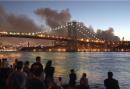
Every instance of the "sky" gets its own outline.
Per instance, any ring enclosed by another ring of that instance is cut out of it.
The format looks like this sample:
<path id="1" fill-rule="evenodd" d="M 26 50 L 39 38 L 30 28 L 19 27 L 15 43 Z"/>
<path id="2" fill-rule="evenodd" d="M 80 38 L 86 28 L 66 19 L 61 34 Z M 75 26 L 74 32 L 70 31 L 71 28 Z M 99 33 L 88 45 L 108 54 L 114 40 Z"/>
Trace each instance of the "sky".
<path id="1" fill-rule="evenodd" d="M 39 8 L 50 8 L 59 11 L 67 9 L 69 9 L 69 11 L 71 15 L 71 20 L 74 20 L 82 22 L 86 25 L 88 26 L 90 25 L 94 28 L 95 32 L 97 29 L 101 29 L 105 30 L 109 28 L 110 27 L 114 28 L 114 33 L 121 38 L 124 37 L 126 41 L 127 40 L 130 40 L 130 5 L 130 1 L 125 1 L 113 0 L 115 1 L 109 0 L 111 1 L 105 0 L 94 0 L 90 1 L 88 0 L 67 0 L 68 1 L 60 0 L 55 0 L 35 1 L 37 0 L 30 1 L 32 0 L 24 1 L 19 1 L 15 0 L 15 1 L 8 0 L 6 1 L 0 1 L 0 5 L 2 5 L 8 13 L 14 13 L 20 15 L 26 15 L 32 19 L 39 25 L 41 25 L 42 22 L 44 25 L 44 21 L 34 13 L 34 9 L 35 10 Z"/>

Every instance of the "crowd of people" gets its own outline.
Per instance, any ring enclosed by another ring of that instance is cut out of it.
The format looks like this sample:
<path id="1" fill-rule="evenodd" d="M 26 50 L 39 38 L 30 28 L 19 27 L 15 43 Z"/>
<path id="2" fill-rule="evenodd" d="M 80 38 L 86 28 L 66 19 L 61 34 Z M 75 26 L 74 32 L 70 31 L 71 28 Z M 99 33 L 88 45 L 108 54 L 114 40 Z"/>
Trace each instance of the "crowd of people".
<path id="1" fill-rule="evenodd" d="M 36 57 L 36 62 L 34 62 L 30 67 L 30 65 L 29 61 L 24 61 L 26 62 L 18 61 L 17 58 L 12 66 L 8 66 L 8 64 L 7 59 L 0 59 L 0 89 L 90 89 L 88 81 L 87 74 L 85 73 L 83 73 L 81 79 L 80 77 L 80 82 L 78 86 L 76 83 L 77 77 L 74 69 L 72 69 L 70 70 L 69 79 L 69 83 L 67 85 L 63 84 L 62 83 L 62 77 L 59 76 L 57 80 L 54 79 L 55 67 L 52 66 L 52 60 L 48 60 L 44 69 L 43 66 L 41 62 L 41 57 L 39 56 Z M 104 85 L 106 88 L 107 89 L 120 89 L 119 86 L 118 80 L 117 80 L 113 78 L 113 74 L 112 72 L 108 72 L 108 78 L 104 80 Z"/>

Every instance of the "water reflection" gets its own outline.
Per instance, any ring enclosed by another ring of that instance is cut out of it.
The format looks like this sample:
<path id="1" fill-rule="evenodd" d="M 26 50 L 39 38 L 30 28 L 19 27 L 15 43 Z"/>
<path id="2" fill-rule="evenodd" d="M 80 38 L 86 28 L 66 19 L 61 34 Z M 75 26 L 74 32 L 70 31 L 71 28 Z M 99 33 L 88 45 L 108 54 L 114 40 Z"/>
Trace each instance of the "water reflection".
<path id="1" fill-rule="evenodd" d="M 20 59 L 22 55 L 21 53 L 17 52 L 0 52 L 0 59 L 4 58 L 8 58 L 8 62 L 12 65 L 14 61 L 16 58 Z"/>
<path id="2" fill-rule="evenodd" d="M 11 53 L 1 52 L 0 54 L 0 58 L 7 58 L 11 59 L 20 58 L 21 57 L 21 53 Z"/>

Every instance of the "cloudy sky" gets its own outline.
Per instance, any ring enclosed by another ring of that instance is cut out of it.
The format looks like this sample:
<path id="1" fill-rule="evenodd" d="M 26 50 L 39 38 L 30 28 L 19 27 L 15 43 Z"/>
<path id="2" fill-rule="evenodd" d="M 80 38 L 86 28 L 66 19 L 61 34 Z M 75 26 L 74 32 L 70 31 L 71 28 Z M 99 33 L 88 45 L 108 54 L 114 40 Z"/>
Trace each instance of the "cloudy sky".
<path id="1" fill-rule="evenodd" d="M 30 31 L 34 31 L 34 29 L 33 28 L 37 29 L 36 28 L 40 29 L 38 27 L 34 25 L 35 23 L 39 26 L 43 25 L 48 24 L 52 27 L 55 26 L 57 26 L 57 24 L 64 23 L 64 21 L 74 20 L 82 22 L 88 26 L 91 25 L 94 29 L 96 32 L 96 29 L 101 29 L 105 30 L 109 28 L 109 27 L 113 27 L 114 29 L 115 34 L 120 37 L 120 38 L 125 37 L 126 40 L 130 40 L 130 9 L 130 1 L 126 0 L 127 1 L 116 0 L 112 1 L 114 0 L 107 1 L 109 0 L 91 0 L 93 1 L 85 0 L 66 0 L 68 1 L 60 0 L 47 0 L 43 1 L 41 0 L 35 1 L 37 0 L 30 1 L 32 0 L 25 1 L 21 0 L 19 1 L 15 0 L 15 1 L 10 0 L 6 0 L 4 1 L 0 1 L 0 5 L 4 10 L 1 11 L 0 14 L 4 12 L 5 18 L 8 17 L 6 20 L 6 21 L 11 23 L 13 27 L 14 26 L 19 26 L 23 27 L 23 26 L 28 25 L 26 24 L 24 24 L 25 22 L 31 22 L 31 25 L 28 24 L 29 29 L 32 24 L 34 26 Z M 17 22 L 20 24 L 22 23 L 23 25 L 18 25 L 14 24 L 15 21 L 15 24 L 20 17 L 21 23 Z M 54 21 L 52 21 L 52 17 L 53 18 L 56 17 L 53 20 L 57 20 L 56 24 L 54 24 Z M 59 17 L 61 17 L 64 19 L 59 19 Z M 13 17 L 16 20 L 12 20 Z M 26 19 L 26 21 L 25 20 L 23 21 L 22 19 Z M 41 11 L 45 13 L 43 13 L 39 12 Z M 45 21 L 44 19 L 46 19 L 46 23 Z M 48 14 L 43 14 L 46 13 Z M 53 13 L 53 17 L 52 15 Z M 50 19 L 49 17 L 50 15 Z"/>

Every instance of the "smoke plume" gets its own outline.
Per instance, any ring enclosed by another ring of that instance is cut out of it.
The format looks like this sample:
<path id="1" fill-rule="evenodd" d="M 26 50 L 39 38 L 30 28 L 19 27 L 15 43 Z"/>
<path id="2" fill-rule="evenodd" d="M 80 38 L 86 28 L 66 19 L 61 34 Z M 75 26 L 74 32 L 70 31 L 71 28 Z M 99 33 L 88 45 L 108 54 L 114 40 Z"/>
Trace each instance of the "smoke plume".
<path id="1" fill-rule="evenodd" d="M 11 14 L 6 12 L 6 11 L 1 5 L 0 7 L 0 31 L 7 31 L 24 32 L 35 32 L 40 31 L 40 27 L 37 26 L 32 19 L 24 15 L 17 15 L 14 13 Z M 48 8 L 39 8 L 34 11 L 35 14 L 39 16 L 44 20 L 45 20 L 46 24 L 47 25 L 51 27 L 52 28 L 54 28 L 60 25 L 64 25 L 66 22 L 70 21 L 71 17 L 71 15 L 68 9 L 63 10 L 59 11 Z M 105 40 L 120 40 L 118 36 L 115 36 L 114 31 L 114 29 L 112 28 L 110 28 L 106 30 L 105 31 L 100 29 L 99 30 L 98 29 L 96 33 L 99 38 Z M 91 31 L 89 32 L 94 32 L 94 30 L 91 26 L 88 29 Z M 62 35 L 63 33 L 64 32 L 59 33 Z M 4 38 L 3 40 L 5 40 Z"/>
<path id="2" fill-rule="evenodd" d="M 35 32 L 40 31 L 40 27 L 39 27 L 34 23 L 32 19 L 24 15 L 16 15 L 15 13 L 11 13 L 5 12 L 7 11 L 3 8 L 5 7 L 0 6 L 0 31 L 5 31 L 9 32 L 7 31 L 22 32 Z M 21 43 L 28 43 L 26 42 L 27 40 L 28 39 L 13 38 L 4 37 L 0 37 L 0 44 L 6 45 L 10 45 L 11 44 L 15 45 Z M 29 39 L 28 41 L 32 42 L 32 40 L 30 41 Z M 36 43 L 35 41 L 34 43 Z"/>
<path id="3" fill-rule="evenodd" d="M 1 5 L 0 8 L 0 31 L 8 31 L 23 32 L 35 32 L 41 29 L 33 22 L 33 20 L 28 17 L 24 15 L 19 15 L 11 14 L 7 13 L 3 7 Z"/>
<path id="4" fill-rule="evenodd" d="M 115 36 L 114 31 L 114 29 L 110 27 L 109 29 L 108 27 L 108 29 L 104 31 L 100 29 L 97 30 L 97 36 L 101 39 L 109 41 L 119 41 L 121 39 L 117 36 Z"/>
<path id="5" fill-rule="evenodd" d="M 53 10 L 49 8 L 40 8 L 34 11 L 34 12 L 45 20 L 47 25 L 51 26 L 50 27 L 54 28 L 60 25 L 64 25 L 66 22 L 70 21 L 71 16 L 68 9 L 64 10 L 63 10 L 60 12 L 56 11 L 58 10 Z"/>

